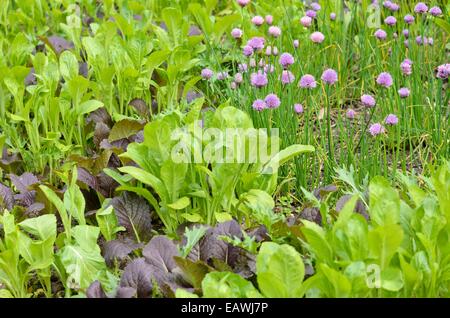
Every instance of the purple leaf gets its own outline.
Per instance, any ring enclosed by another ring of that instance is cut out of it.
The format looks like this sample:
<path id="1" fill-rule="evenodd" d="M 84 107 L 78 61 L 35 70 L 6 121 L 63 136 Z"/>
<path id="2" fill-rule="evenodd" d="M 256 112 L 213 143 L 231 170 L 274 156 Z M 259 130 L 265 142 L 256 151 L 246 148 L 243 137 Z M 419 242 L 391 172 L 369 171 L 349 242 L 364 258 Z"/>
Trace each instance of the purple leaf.
<path id="1" fill-rule="evenodd" d="M 39 181 L 36 176 L 35 176 L 31 173 L 25 172 L 27 173 L 23 173 L 20 177 L 14 174 L 9 174 L 9 178 L 10 178 L 13 184 L 17 189 L 19 192 L 24 193 L 29 192 L 29 186 L 39 183 Z"/>
<path id="2" fill-rule="evenodd" d="M 115 259 L 121 261 L 125 259 L 130 253 L 137 249 L 142 247 L 142 244 L 137 243 L 132 240 L 128 238 L 124 238 L 126 239 L 120 240 L 119 239 L 106 242 L 103 247 L 103 255 L 108 266 L 112 266 Z"/>
<path id="3" fill-rule="evenodd" d="M 147 241 L 151 236 L 152 223 L 150 207 L 145 199 L 133 193 L 124 192 L 119 197 L 115 197 L 110 201 L 118 218 L 118 223 L 127 229 L 128 233 L 135 237 L 137 241 Z"/>
<path id="4" fill-rule="evenodd" d="M 139 298 L 150 297 L 153 286 L 151 279 L 152 277 L 152 267 L 146 262 L 144 258 L 136 259 L 125 267 L 120 283 L 120 288 L 131 288 L 135 290 L 135 293 Z M 133 296 L 130 289 L 125 292 L 128 298 Z M 124 293 L 123 289 L 120 293 Z M 119 290 L 118 295 L 119 297 Z"/>
<path id="5" fill-rule="evenodd" d="M 107 297 L 102 287 L 100 282 L 97 280 L 90 285 L 86 291 L 86 294 L 87 298 L 107 298 Z"/>
<path id="6" fill-rule="evenodd" d="M 12 210 L 12 209 L 14 205 L 14 198 L 12 190 L 8 187 L 0 183 L 0 197 L 2 205 L 8 210 Z"/>

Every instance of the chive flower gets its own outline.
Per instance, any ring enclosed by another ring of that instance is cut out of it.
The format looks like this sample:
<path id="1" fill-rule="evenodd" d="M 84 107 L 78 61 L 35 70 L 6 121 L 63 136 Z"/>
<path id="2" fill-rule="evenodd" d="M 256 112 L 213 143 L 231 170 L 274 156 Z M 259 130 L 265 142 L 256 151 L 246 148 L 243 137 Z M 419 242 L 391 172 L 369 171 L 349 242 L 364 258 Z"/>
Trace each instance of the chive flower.
<path id="1" fill-rule="evenodd" d="M 214 74 L 214 73 L 211 69 L 207 68 L 204 68 L 201 72 L 201 77 L 206 80 L 211 79 Z"/>
<path id="2" fill-rule="evenodd" d="M 237 0 L 237 3 L 242 7 L 244 7 L 249 4 L 251 0 Z"/>
<path id="3" fill-rule="evenodd" d="M 264 22 L 265 21 L 263 17 L 260 16 L 256 16 L 252 18 L 251 21 L 255 26 L 261 26 Z"/>
<path id="4" fill-rule="evenodd" d="M 384 30 L 380 29 L 376 30 L 378 31 L 375 31 L 374 35 L 377 39 L 381 40 L 385 40 L 387 38 L 387 34 Z"/>
<path id="5" fill-rule="evenodd" d="M 391 16 L 388 16 L 384 21 L 388 26 L 392 26 L 396 24 L 397 21 L 395 17 Z"/>
<path id="6" fill-rule="evenodd" d="M 329 85 L 331 85 L 335 84 L 338 80 L 338 75 L 336 71 L 332 69 L 326 69 L 323 73 L 321 77 L 322 81 Z"/>
<path id="7" fill-rule="evenodd" d="M 243 50 L 243 54 L 248 57 L 249 56 L 251 56 L 252 55 L 254 51 L 252 47 L 249 45 L 245 45 L 247 46 L 244 46 Z"/>
<path id="8" fill-rule="evenodd" d="M 410 24 L 412 24 L 413 23 L 415 19 L 414 16 L 413 16 L 409 14 L 405 16 L 404 19 L 405 23 Z"/>
<path id="9" fill-rule="evenodd" d="M 366 94 L 363 94 L 360 99 L 362 104 L 366 107 L 369 108 L 371 108 L 375 106 L 376 105 L 376 101 L 374 97 L 370 95 Z"/>
<path id="10" fill-rule="evenodd" d="M 316 11 L 312 10 L 307 10 L 305 13 L 305 15 L 313 19 L 317 17 L 317 15 Z"/>
<path id="11" fill-rule="evenodd" d="M 277 108 L 280 106 L 281 102 L 277 95 L 272 93 L 266 96 L 265 100 L 264 100 L 267 106 L 267 107 L 272 109 Z"/>
<path id="12" fill-rule="evenodd" d="M 265 39 L 262 37 L 253 37 L 246 43 L 255 50 L 262 50 L 264 47 L 265 43 Z"/>
<path id="13" fill-rule="evenodd" d="M 437 6 L 432 7 L 429 11 L 429 13 L 433 16 L 438 16 L 442 15 L 442 10 Z"/>
<path id="14" fill-rule="evenodd" d="M 256 110 L 256 111 L 260 111 L 264 110 L 267 106 L 265 102 L 263 101 L 265 100 L 258 99 L 254 101 L 252 105 L 252 108 Z"/>
<path id="15" fill-rule="evenodd" d="M 428 9 L 427 5 L 425 3 L 421 2 L 420 2 L 418 3 L 417 3 L 414 9 L 414 12 L 420 14 L 422 14 L 427 13 Z"/>
<path id="16" fill-rule="evenodd" d="M 383 126 L 379 123 L 375 123 L 370 126 L 369 131 L 370 134 L 375 137 L 376 136 L 381 134 L 385 132 L 385 130 Z"/>
<path id="17" fill-rule="evenodd" d="M 304 110 L 303 107 L 303 105 L 298 103 L 294 105 L 294 109 L 295 113 L 300 114 L 302 114 Z"/>
<path id="18" fill-rule="evenodd" d="M 281 34 L 281 29 L 279 27 L 275 26 L 270 26 L 272 27 L 269 27 L 268 31 L 270 35 L 276 38 L 280 36 Z"/>
<path id="19" fill-rule="evenodd" d="M 398 117 L 394 114 L 389 114 L 385 119 L 385 124 L 388 125 L 392 126 L 397 125 L 399 121 Z"/>
<path id="20" fill-rule="evenodd" d="M 324 41 L 325 37 L 321 32 L 315 32 L 311 34 L 310 39 L 315 43 L 322 43 Z"/>
<path id="21" fill-rule="evenodd" d="M 316 11 L 316 12 L 320 10 L 321 8 L 320 4 L 316 2 L 312 2 L 310 6 L 312 10 Z"/>
<path id="22" fill-rule="evenodd" d="M 295 78 L 294 74 L 291 72 L 287 70 L 283 70 L 280 78 L 281 82 L 286 85 L 286 84 L 290 84 L 290 83 L 294 82 Z"/>
<path id="23" fill-rule="evenodd" d="M 437 71 L 437 75 L 436 73 L 437 78 L 444 79 L 448 79 L 450 74 L 450 64 L 446 63 L 447 64 L 443 64 L 439 66 L 438 65 Z"/>
<path id="24" fill-rule="evenodd" d="M 261 71 L 256 72 L 258 73 L 252 73 L 251 76 L 250 81 L 251 79 L 251 85 L 257 88 L 261 88 L 267 85 L 268 83 L 268 81 L 266 73 Z"/>
<path id="25" fill-rule="evenodd" d="M 410 90 L 408 88 L 404 87 L 398 90 L 399 95 L 401 98 L 405 98 L 409 97 L 410 93 Z"/>
<path id="26" fill-rule="evenodd" d="M 386 72 L 382 72 L 378 77 L 376 81 L 378 85 L 382 86 L 386 88 L 389 88 L 391 85 L 392 87 L 393 81 L 392 76 L 388 73 Z"/>
<path id="27" fill-rule="evenodd" d="M 317 85 L 317 84 L 315 79 L 313 75 L 307 74 L 303 76 L 302 76 L 299 82 L 299 87 L 303 88 L 312 89 L 316 87 Z"/>
<path id="28" fill-rule="evenodd" d="M 312 23 L 312 18 L 307 16 L 303 16 L 300 20 L 300 23 L 305 27 L 310 27 Z"/>
<path id="29" fill-rule="evenodd" d="M 346 117 L 349 119 L 354 119 L 356 116 L 356 112 L 352 109 L 348 109 L 346 112 Z"/>
<path id="30" fill-rule="evenodd" d="M 224 79 L 228 78 L 228 72 L 225 71 L 217 73 L 217 79 L 220 80 L 226 80 Z"/>
<path id="31" fill-rule="evenodd" d="M 282 53 L 279 59 L 279 64 L 283 66 L 283 68 L 287 68 L 288 67 L 294 63 L 294 58 L 291 54 L 287 53 Z"/>
<path id="32" fill-rule="evenodd" d="M 238 39 L 242 37 L 243 33 L 243 31 L 241 29 L 237 28 L 233 28 L 231 32 L 232 37 L 236 39 Z"/>

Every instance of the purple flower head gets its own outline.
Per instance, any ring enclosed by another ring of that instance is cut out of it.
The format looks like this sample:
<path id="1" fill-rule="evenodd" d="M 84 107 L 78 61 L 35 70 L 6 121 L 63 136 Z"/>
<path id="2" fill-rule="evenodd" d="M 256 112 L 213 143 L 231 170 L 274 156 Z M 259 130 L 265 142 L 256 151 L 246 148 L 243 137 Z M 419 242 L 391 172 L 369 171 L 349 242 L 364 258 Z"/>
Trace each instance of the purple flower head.
<path id="1" fill-rule="evenodd" d="M 303 113 L 304 109 L 303 110 L 303 106 L 302 104 L 298 104 L 298 103 L 294 105 L 294 109 L 295 113 L 299 114 Z"/>
<path id="2" fill-rule="evenodd" d="M 286 85 L 292 83 L 295 79 L 295 77 L 292 72 L 291 72 L 287 70 L 283 70 L 280 78 L 282 83 Z"/>
<path id="3" fill-rule="evenodd" d="M 374 97 L 370 95 L 366 94 L 365 94 L 361 96 L 361 101 L 364 106 L 368 108 L 371 108 L 375 106 L 376 105 L 376 101 Z"/>
<path id="4" fill-rule="evenodd" d="M 383 2 L 383 6 L 388 9 L 392 6 L 392 2 L 388 0 Z"/>
<path id="5" fill-rule="evenodd" d="M 239 64 L 238 67 L 239 71 L 244 73 L 247 72 L 248 69 L 248 65 L 245 63 L 241 63 L 243 64 Z"/>
<path id="6" fill-rule="evenodd" d="M 432 7 L 429 11 L 431 15 L 436 17 L 437 16 L 443 15 L 442 14 L 442 10 L 437 6 L 433 6 L 435 7 Z"/>
<path id="7" fill-rule="evenodd" d="M 409 41 L 407 40 L 404 41 L 404 46 L 407 48 L 409 48 Z"/>
<path id="8" fill-rule="evenodd" d="M 426 4 L 422 2 L 418 2 L 420 3 L 417 3 L 414 9 L 414 12 L 419 14 L 423 14 L 427 12 L 428 10 L 428 8 Z"/>
<path id="9" fill-rule="evenodd" d="M 336 71 L 332 69 L 326 69 L 323 73 L 321 77 L 322 81 L 326 83 L 327 84 L 331 85 L 335 84 L 338 80 L 338 75 Z"/>
<path id="10" fill-rule="evenodd" d="M 401 70 L 404 75 L 408 76 L 412 74 L 412 61 L 410 64 L 410 60 L 404 60 L 400 65 Z"/>
<path id="11" fill-rule="evenodd" d="M 220 80 L 226 80 L 224 79 L 228 78 L 228 72 L 225 71 L 217 73 L 217 79 Z"/>
<path id="12" fill-rule="evenodd" d="M 237 83 L 233 81 L 232 83 L 231 81 L 230 87 L 233 91 L 234 90 L 236 89 L 238 84 Z"/>
<path id="13" fill-rule="evenodd" d="M 387 38 L 387 34 L 384 30 L 380 29 L 376 30 L 378 31 L 375 31 L 374 35 L 377 39 L 381 40 L 385 40 Z"/>
<path id="14" fill-rule="evenodd" d="M 395 17 L 391 16 L 388 16 L 384 21 L 387 25 L 391 26 L 395 25 L 397 21 Z"/>
<path id="15" fill-rule="evenodd" d="M 300 19 L 300 23 L 305 27 L 310 27 L 312 23 L 312 18 L 307 16 L 305 16 Z"/>
<path id="16" fill-rule="evenodd" d="M 317 15 L 316 11 L 312 10 L 307 10 L 305 13 L 305 15 L 309 17 L 314 19 L 314 17 L 315 19 Z"/>
<path id="17" fill-rule="evenodd" d="M 231 32 L 232 37 L 236 39 L 241 38 L 243 34 L 243 31 L 241 29 L 237 28 L 233 28 Z"/>
<path id="18" fill-rule="evenodd" d="M 403 62 L 403 63 L 407 63 L 408 64 L 413 65 L 413 61 L 409 59 L 405 59 Z"/>
<path id="19" fill-rule="evenodd" d="M 262 50 L 264 47 L 265 43 L 265 39 L 262 37 L 253 37 L 246 43 L 255 50 Z"/>
<path id="20" fill-rule="evenodd" d="M 252 68 L 255 68 L 256 66 L 256 60 L 253 58 L 251 58 L 249 62 L 249 66 Z"/>
<path id="21" fill-rule="evenodd" d="M 399 95 L 401 98 L 405 98 L 409 97 L 410 93 L 410 90 L 408 88 L 404 87 L 398 90 Z"/>
<path id="22" fill-rule="evenodd" d="M 336 13 L 332 12 L 331 14 L 330 12 L 330 19 L 333 21 L 337 20 L 336 19 Z"/>
<path id="23" fill-rule="evenodd" d="M 382 72 L 378 77 L 376 81 L 378 85 L 382 86 L 386 88 L 392 86 L 393 82 L 392 76 L 388 73 L 386 72 Z"/>
<path id="24" fill-rule="evenodd" d="M 258 64 L 260 68 L 261 67 L 264 67 L 266 65 L 265 61 L 261 58 Z"/>
<path id="25" fill-rule="evenodd" d="M 385 130 L 383 126 L 379 123 L 375 123 L 371 125 L 369 129 L 369 133 L 373 136 L 376 136 L 385 132 Z"/>
<path id="26" fill-rule="evenodd" d="M 249 4 L 251 0 L 237 0 L 237 3 L 242 7 L 244 7 Z"/>
<path id="27" fill-rule="evenodd" d="M 279 60 L 280 65 L 282 65 L 285 69 L 294 63 L 294 58 L 291 54 L 287 53 L 282 53 Z"/>
<path id="28" fill-rule="evenodd" d="M 238 84 L 241 84 L 243 81 L 243 77 L 242 73 L 236 73 L 234 77 L 234 81 Z"/>
<path id="29" fill-rule="evenodd" d="M 310 4 L 311 9 L 317 12 L 318 11 L 321 9 L 321 5 L 320 7 L 319 3 L 313 2 L 312 4 L 311 2 L 311 6 Z"/>
<path id="30" fill-rule="evenodd" d="M 265 100 L 264 100 L 268 108 L 277 108 L 280 106 L 281 102 L 277 95 L 275 94 L 270 94 L 266 96 Z"/>
<path id="31" fill-rule="evenodd" d="M 448 64 L 443 64 L 439 66 L 438 65 L 437 72 L 437 78 L 444 79 L 445 79 L 449 78 L 450 72 L 450 64 L 446 63 Z"/>
<path id="32" fill-rule="evenodd" d="M 409 30 L 408 29 L 404 29 L 402 32 L 402 34 L 403 34 L 405 38 L 409 38 Z"/>
<path id="33" fill-rule="evenodd" d="M 389 9 L 394 12 L 398 11 L 400 8 L 400 6 L 398 4 L 394 3 L 392 3 Z"/>
<path id="34" fill-rule="evenodd" d="M 251 85 L 255 87 L 260 88 L 266 86 L 268 83 L 268 81 L 266 73 L 261 71 L 256 72 L 258 73 L 252 73 L 251 76 Z"/>
<path id="35" fill-rule="evenodd" d="M 431 37 L 429 37 L 428 40 L 428 45 L 431 45 L 431 47 L 434 43 L 434 39 Z"/>
<path id="36" fill-rule="evenodd" d="M 244 46 L 243 50 L 243 54 L 248 57 L 249 56 L 251 56 L 252 55 L 254 51 L 252 47 L 249 45 L 245 45 L 247 46 Z"/>
<path id="37" fill-rule="evenodd" d="M 214 73 L 211 69 L 207 68 L 203 68 L 205 69 L 202 69 L 201 74 L 202 78 L 207 80 L 211 78 L 214 74 Z"/>
<path id="38" fill-rule="evenodd" d="M 348 109 L 346 112 L 346 117 L 349 119 L 354 119 L 356 116 L 356 112 L 352 109 Z"/>
<path id="39" fill-rule="evenodd" d="M 311 34 L 310 39 L 315 43 L 322 43 L 324 41 L 325 37 L 321 32 L 315 32 Z"/>
<path id="40" fill-rule="evenodd" d="M 274 46 L 272 51 L 272 55 L 277 56 L 278 54 L 278 48 Z"/>
<path id="41" fill-rule="evenodd" d="M 293 42 L 293 44 L 294 48 L 298 48 L 299 46 L 299 40 L 297 39 L 296 38 Z"/>
<path id="42" fill-rule="evenodd" d="M 410 24 L 412 24 L 413 23 L 415 19 L 414 16 L 413 16 L 409 14 L 405 16 L 404 19 L 405 23 Z"/>
<path id="43" fill-rule="evenodd" d="M 264 22 L 265 21 L 263 17 L 260 16 L 256 16 L 252 18 L 251 21 L 255 26 L 261 26 Z"/>
<path id="44" fill-rule="evenodd" d="M 265 52 L 266 56 L 270 56 L 272 53 L 272 47 L 271 46 L 267 46 L 266 49 L 266 50 Z"/>
<path id="45" fill-rule="evenodd" d="M 273 16 L 271 15 L 266 15 L 265 18 L 266 23 L 270 25 L 272 25 L 273 21 Z"/>
<path id="46" fill-rule="evenodd" d="M 313 75 L 307 74 L 303 76 L 302 76 L 299 82 L 299 87 L 303 88 L 312 89 L 316 87 L 317 85 L 317 84 L 315 79 Z"/>
<path id="47" fill-rule="evenodd" d="M 275 71 L 275 67 L 273 65 L 269 64 L 268 64 L 264 66 L 264 72 L 269 73 L 273 73 Z"/>
<path id="48" fill-rule="evenodd" d="M 386 125 L 390 125 L 392 126 L 397 125 L 399 120 L 397 116 L 394 114 L 389 114 L 385 119 L 385 123 Z"/>
<path id="49" fill-rule="evenodd" d="M 254 101 L 252 105 L 253 109 L 255 109 L 257 111 L 261 111 L 265 109 L 267 107 L 265 102 L 263 101 L 265 100 L 258 99 Z"/>
<path id="50" fill-rule="evenodd" d="M 428 38 L 424 36 L 420 36 L 420 35 L 416 37 L 416 43 L 419 45 L 427 45 L 428 43 Z"/>
<path id="51" fill-rule="evenodd" d="M 279 27 L 275 26 L 270 26 L 268 30 L 269 34 L 273 36 L 274 37 L 279 37 L 281 34 L 281 29 Z"/>

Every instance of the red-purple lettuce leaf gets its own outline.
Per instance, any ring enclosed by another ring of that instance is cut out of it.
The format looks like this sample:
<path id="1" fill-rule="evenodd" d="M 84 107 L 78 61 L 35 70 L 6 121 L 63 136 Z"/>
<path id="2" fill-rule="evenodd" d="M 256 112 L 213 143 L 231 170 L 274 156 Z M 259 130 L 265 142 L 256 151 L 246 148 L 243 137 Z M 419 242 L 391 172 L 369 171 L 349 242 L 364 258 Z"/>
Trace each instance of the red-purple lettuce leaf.
<path id="1" fill-rule="evenodd" d="M 101 284 L 98 280 L 96 280 L 90 285 L 86 291 L 86 294 L 87 298 L 107 298 L 107 296 L 104 291 Z"/>
<path id="2" fill-rule="evenodd" d="M 12 209 L 14 205 L 14 198 L 12 190 L 8 187 L 1 183 L 0 184 L 0 207 L 5 208 L 8 210 L 12 210 Z"/>
<path id="3" fill-rule="evenodd" d="M 130 288 L 134 289 L 136 295 L 140 298 L 146 298 L 151 297 L 153 287 L 152 278 L 153 269 L 151 265 L 148 264 L 144 258 L 139 258 L 134 260 L 126 266 L 121 278 L 119 286 L 121 288 Z M 128 298 L 133 296 L 130 289 L 128 289 L 126 296 Z M 118 294 L 124 292 L 124 290 L 120 291 L 118 289 Z M 121 295 L 122 298 L 126 295 Z"/>
<path id="4" fill-rule="evenodd" d="M 132 236 L 137 242 L 145 242 L 149 240 L 151 236 L 152 222 L 150 206 L 145 199 L 131 192 L 123 192 L 120 196 L 112 198 L 111 202 L 120 225 L 125 227 L 128 234 Z"/>
<path id="5" fill-rule="evenodd" d="M 30 191 L 29 188 L 31 185 L 39 183 L 39 181 L 36 176 L 31 173 L 27 172 L 26 172 L 19 176 L 18 176 L 14 174 L 9 174 L 9 177 L 11 181 L 16 188 L 20 193 L 25 193 Z"/>
<path id="6" fill-rule="evenodd" d="M 103 251 L 103 256 L 108 266 L 113 266 L 115 260 L 122 261 L 126 259 L 130 253 L 142 247 L 143 245 L 136 242 L 128 238 L 118 239 L 110 241 L 105 242 L 102 249 Z"/>

